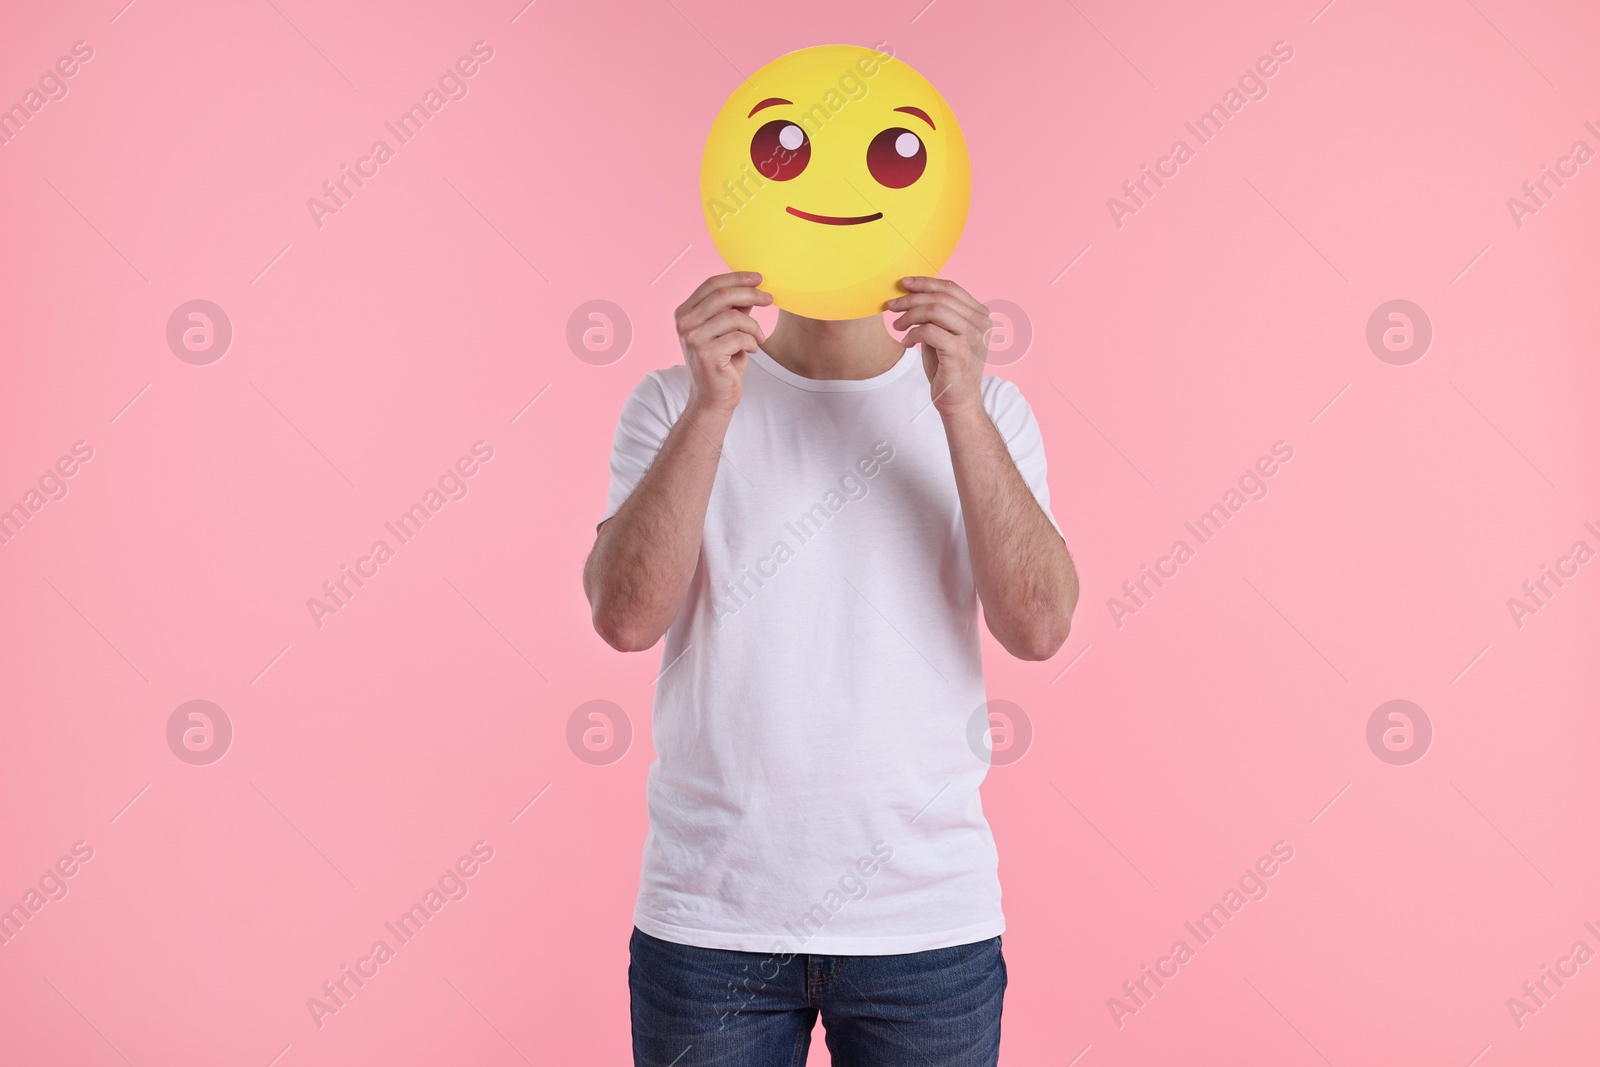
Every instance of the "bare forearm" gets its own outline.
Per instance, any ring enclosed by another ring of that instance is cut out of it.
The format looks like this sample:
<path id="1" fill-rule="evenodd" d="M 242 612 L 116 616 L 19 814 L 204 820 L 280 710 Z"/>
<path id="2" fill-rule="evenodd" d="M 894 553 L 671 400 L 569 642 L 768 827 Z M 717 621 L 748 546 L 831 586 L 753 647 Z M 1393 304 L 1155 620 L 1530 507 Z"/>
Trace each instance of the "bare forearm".
<path id="1" fill-rule="evenodd" d="M 980 405 L 944 416 L 978 595 L 991 633 L 1012 655 L 1033 660 L 1050 658 L 1065 642 L 1078 596 L 1077 575 L 1066 546 L 1026 485 L 994 423 Z"/>
<path id="2" fill-rule="evenodd" d="M 675 619 L 697 565 L 708 503 L 730 414 L 690 408 L 676 422 L 647 472 L 619 511 L 603 525 L 584 570 L 584 587 L 592 608 L 595 629 L 611 646 L 623 651 L 639 651 L 653 646 Z"/>

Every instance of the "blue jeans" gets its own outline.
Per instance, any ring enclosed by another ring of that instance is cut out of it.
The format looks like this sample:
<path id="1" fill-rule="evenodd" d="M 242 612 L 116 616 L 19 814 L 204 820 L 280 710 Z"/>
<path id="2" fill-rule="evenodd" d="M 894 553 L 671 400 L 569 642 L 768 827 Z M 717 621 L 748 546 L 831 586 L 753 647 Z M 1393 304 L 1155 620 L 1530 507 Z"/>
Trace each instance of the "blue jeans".
<path id="1" fill-rule="evenodd" d="M 686 946 L 661 940 L 634 929 L 631 939 L 629 977 L 635 1067 L 801 1067 L 806 1061 L 812 1029 L 820 1013 L 834 1067 L 994 1067 L 998 1058 L 1002 1002 L 1007 979 L 999 937 L 971 944 L 906 954 L 838 956 L 739 952 Z"/>

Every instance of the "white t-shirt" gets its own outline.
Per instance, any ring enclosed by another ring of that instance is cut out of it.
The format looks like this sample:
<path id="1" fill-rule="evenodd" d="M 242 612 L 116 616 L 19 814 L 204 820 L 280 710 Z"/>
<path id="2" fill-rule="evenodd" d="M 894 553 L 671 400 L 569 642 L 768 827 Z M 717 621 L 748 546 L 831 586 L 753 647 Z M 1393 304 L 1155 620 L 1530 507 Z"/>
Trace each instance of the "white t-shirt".
<path id="1" fill-rule="evenodd" d="M 650 824 L 634 921 L 644 933 L 683 945 L 754 952 L 849 954 L 907 953 L 985 940 L 1004 931 L 996 851 L 978 793 L 989 764 L 969 744 L 969 724 L 986 699 L 980 656 L 978 602 L 946 434 L 915 346 L 892 369 L 866 380 L 813 380 L 794 374 L 760 351 L 751 357 L 709 501 L 699 562 L 683 604 L 666 635 L 653 711 L 654 760 L 647 785 Z M 606 518 L 615 513 L 638 483 L 688 400 L 689 370 L 682 365 L 648 373 L 625 402 L 615 436 Z M 1045 455 L 1037 423 L 1015 384 L 986 375 L 981 396 L 1028 487 L 1049 516 Z"/>

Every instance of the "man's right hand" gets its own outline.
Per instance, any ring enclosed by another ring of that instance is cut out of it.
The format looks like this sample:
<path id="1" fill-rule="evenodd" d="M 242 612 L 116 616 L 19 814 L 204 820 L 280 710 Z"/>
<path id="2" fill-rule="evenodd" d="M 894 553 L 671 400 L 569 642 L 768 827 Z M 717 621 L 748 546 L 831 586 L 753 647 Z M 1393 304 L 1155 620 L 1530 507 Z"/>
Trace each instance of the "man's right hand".
<path id="1" fill-rule="evenodd" d="M 742 379 L 750 356 L 766 338 L 749 312 L 753 306 L 772 304 L 772 296 L 754 287 L 762 280 L 756 273 L 730 273 L 709 278 L 675 312 L 677 331 L 691 377 L 688 404 L 665 438 L 644 475 L 618 511 L 601 525 L 583 574 L 597 632 L 615 649 L 632 652 L 652 647 L 669 628 L 680 609 L 698 564 L 708 504 L 721 459 L 721 444 L 741 395 Z"/>
<path id="2" fill-rule="evenodd" d="M 765 339 L 762 329 L 749 313 L 753 306 L 772 304 L 771 295 L 755 287 L 761 280 L 760 273 L 738 272 L 714 276 L 706 280 L 675 312 L 677 333 L 691 377 L 688 407 L 730 415 L 741 398 L 742 378 L 751 355 Z"/>

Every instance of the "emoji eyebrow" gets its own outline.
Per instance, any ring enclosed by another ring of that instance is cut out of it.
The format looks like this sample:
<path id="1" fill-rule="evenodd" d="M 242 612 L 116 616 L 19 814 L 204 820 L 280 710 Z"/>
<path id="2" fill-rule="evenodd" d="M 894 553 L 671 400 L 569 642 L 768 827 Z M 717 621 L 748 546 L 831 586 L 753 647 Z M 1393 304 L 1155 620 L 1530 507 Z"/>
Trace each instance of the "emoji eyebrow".
<path id="1" fill-rule="evenodd" d="M 935 125 L 927 113 L 920 109 L 912 106 L 907 106 L 894 109 L 897 112 L 901 112 L 911 114 L 916 116 L 927 122 L 930 128 L 936 129 Z"/>
<path id="2" fill-rule="evenodd" d="M 769 106 L 792 104 L 792 101 L 780 98 L 767 98 L 756 105 L 752 110 L 747 117 L 752 116 L 757 112 Z"/>

